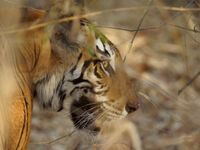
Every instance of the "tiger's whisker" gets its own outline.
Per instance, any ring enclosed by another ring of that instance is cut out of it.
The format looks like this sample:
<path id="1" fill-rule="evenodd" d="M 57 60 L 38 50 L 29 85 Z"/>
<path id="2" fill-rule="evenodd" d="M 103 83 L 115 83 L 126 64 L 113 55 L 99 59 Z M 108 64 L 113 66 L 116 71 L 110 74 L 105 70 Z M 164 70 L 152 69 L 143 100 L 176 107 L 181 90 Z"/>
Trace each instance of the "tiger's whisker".
<path id="1" fill-rule="evenodd" d="M 77 124 L 80 124 L 81 127 L 84 122 L 83 128 L 85 128 L 88 122 L 92 120 L 94 118 L 91 116 L 86 116 L 86 118 L 82 118 Z M 93 115 L 99 111 L 100 110 L 96 110 L 90 115 Z M 90 117 L 90 118 L 89 119 L 89 117 Z"/>
<path id="2" fill-rule="evenodd" d="M 83 118 L 81 118 L 77 123 L 76 121 L 75 126 L 79 124 L 81 123 L 79 122 L 83 122 L 85 118 L 84 119 L 84 115 L 85 115 L 89 112 L 87 111 L 84 112 L 84 113 L 78 116 L 79 118 L 82 117 L 83 117 Z M 94 109 L 94 108 L 93 107 L 93 109 Z M 92 109 L 91 108 L 91 110 L 92 110 Z M 86 115 L 86 117 L 87 117 L 87 116 Z"/>
<path id="3" fill-rule="evenodd" d="M 53 144 L 65 138 L 72 136 L 76 131 L 77 130 L 74 130 L 68 134 L 62 136 L 55 139 L 49 141 L 35 142 L 30 142 L 30 144 L 39 145 L 48 145 Z"/>
<path id="4" fill-rule="evenodd" d="M 72 112 L 73 113 L 77 112 L 81 110 L 80 108 L 76 108 L 76 109 L 70 112 L 67 112 L 69 113 L 64 115 L 70 116 Z M 94 109 L 99 107 L 99 105 L 95 106 L 83 112 L 85 113 L 86 111 L 86 113 Z M 82 113 L 81 115 L 83 115 Z"/>
<path id="5" fill-rule="evenodd" d="M 91 121 L 93 121 L 92 124 L 93 124 L 95 120 L 94 119 L 93 115 L 97 115 L 95 114 L 99 112 L 99 110 L 97 110 L 95 111 L 88 116 L 87 117 L 85 124 L 84 123 L 83 128 L 87 127 L 87 123 Z"/>
<path id="6" fill-rule="evenodd" d="M 94 105 L 94 106 L 97 105 L 98 105 L 97 108 L 100 104 L 101 106 L 101 103 L 97 104 L 99 103 L 95 103 L 91 104 L 87 104 L 78 108 L 76 108 L 72 111 L 70 112 L 66 112 L 62 115 L 66 116 L 67 115 L 68 116 L 72 114 L 70 113 L 74 113 L 78 111 L 82 108 Z"/>
<path id="7" fill-rule="evenodd" d="M 143 93 L 142 92 L 138 92 L 138 94 L 144 98 L 146 100 L 151 103 L 154 107 L 154 108 L 158 109 L 158 108 L 157 104 L 154 103 L 150 98 L 150 97 Z"/>
<path id="8" fill-rule="evenodd" d="M 87 118 L 88 117 L 86 114 L 90 111 L 97 108 L 97 107 L 93 107 L 93 108 L 91 108 L 91 109 L 84 112 L 83 114 L 81 114 L 80 116 L 78 116 L 80 118 L 80 117 L 83 117 L 78 122 L 75 123 L 75 126 L 79 124 L 81 125 L 82 123 L 81 122 L 83 122 L 85 118 L 84 117 L 86 115 Z M 81 124 L 80 124 L 81 123 Z"/>

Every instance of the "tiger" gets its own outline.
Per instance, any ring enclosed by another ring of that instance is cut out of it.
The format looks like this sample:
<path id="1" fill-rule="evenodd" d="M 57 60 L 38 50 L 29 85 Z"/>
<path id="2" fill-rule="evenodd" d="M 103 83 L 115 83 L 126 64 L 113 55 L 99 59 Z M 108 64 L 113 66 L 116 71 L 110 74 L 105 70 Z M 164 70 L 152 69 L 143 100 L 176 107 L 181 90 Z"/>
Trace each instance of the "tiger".
<path id="1" fill-rule="evenodd" d="M 36 99 L 43 108 L 58 112 L 63 111 L 69 108 L 70 118 L 77 130 L 99 132 L 105 126 L 111 122 L 121 119 L 125 117 L 139 108 L 139 103 L 135 87 L 135 80 L 131 79 L 125 70 L 123 60 L 117 47 L 90 21 L 82 17 L 77 18 L 77 19 L 50 24 L 45 26 L 30 30 L 18 32 L 14 34 L 9 34 L 10 41 L 15 49 L 4 46 L 1 41 L 1 48 L 4 53 L 8 53 L 11 62 L 8 62 L 12 76 L 12 88 L 4 98 L 0 92 L 1 103 L 0 116 L 3 116 L 3 103 L 10 101 L 10 106 L 6 112 L 8 117 L 1 123 L 0 128 L 1 135 L 0 136 L 0 148 L 9 150 L 16 149 L 27 149 L 30 131 L 33 99 Z M 25 22 L 29 25 L 39 24 L 56 17 L 51 11 L 35 15 L 32 11 L 26 10 L 25 15 L 19 17 L 20 22 Z M 61 13 L 60 10 L 56 19 L 60 19 L 77 15 L 72 11 Z M 5 73 L 2 77 L 6 80 L 11 80 Z M 7 62 L 6 59 L 1 59 L 2 66 Z M 0 85 L 0 90 L 4 90 L 4 86 Z M 7 133 L 3 133 L 4 129 L 7 128 Z M 1 72 L 7 69 L 3 69 L 0 65 Z M 27 17 L 31 11 L 31 17 Z M 7 121 L 8 126 L 4 125 Z M 27 18 L 31 18 L 29 21 Z"/>

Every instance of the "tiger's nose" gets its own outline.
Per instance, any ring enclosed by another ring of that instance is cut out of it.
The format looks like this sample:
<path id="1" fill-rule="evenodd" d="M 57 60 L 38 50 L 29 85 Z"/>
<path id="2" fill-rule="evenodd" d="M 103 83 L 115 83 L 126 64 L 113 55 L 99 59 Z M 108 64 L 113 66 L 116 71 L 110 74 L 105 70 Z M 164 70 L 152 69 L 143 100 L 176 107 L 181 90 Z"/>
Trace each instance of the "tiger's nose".
<path id="1" fill-rule="evenodd" d="M 129 114 L 136 111 L 139 107 L 141 105 L 138 103 L 133 104 L 135 103 L 129 103 L 127 104 L 126 104 L 125 108 L 128 113 Z"/>

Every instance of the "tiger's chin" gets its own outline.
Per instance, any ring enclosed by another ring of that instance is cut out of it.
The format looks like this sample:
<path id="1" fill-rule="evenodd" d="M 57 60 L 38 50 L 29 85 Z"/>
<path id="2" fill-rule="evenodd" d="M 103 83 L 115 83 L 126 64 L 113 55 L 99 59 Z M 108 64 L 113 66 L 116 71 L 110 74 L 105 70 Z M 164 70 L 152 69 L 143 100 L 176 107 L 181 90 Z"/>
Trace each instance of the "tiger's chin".
<path id="1" fill-rule="evenodd" d="M 88 97 L 82 96 L 79 101 L 75 100 L 71 105 L 70 112 L 72 121 L 76 129 L 81 130 L 90 131 L 90 133 L 94 133 L 95 134 L 99 132 L 100 131 L 100 127 L 95 124 L 96 120 L 101 112 L 100 105 L 101 104 L 97 104 L 90 101 Z"/>
<path id="2" fill-rule="evenodd" d="M 89 132 L 88 131 L 91 133 L 96 134 L 100 131 L 100 127 L 99 127 L 95 125 L 95 121 L 87 121 L 89 122 L 83 121 L 83 123 L 78 122 L 81 121 L 76 118 L 79 118 L 83 120 L 85 120 L 85 119 L 84 117 L 80 117 L 81 114 L 78 114 L 72 113 L 71 116 L 73 123 L 76 128 L 76 129 L 85 131 Z"/>
<path id="3" fill-rule="evenodd" d="M 106 110 L 105 109 L 103 106 L 103 102 L 94 102 L 94 100 L 89 98 L 85 96 L 81 96 L 79 100 L 74 100 L 71 105 L 70 109 L 71 119 L 75 127 L 79 130 L 81 130 L 96 134 L 108 126 L 112 123 L 123 118 L 124 116 L 114 113 L 114 115 L 112 111 Z"/>

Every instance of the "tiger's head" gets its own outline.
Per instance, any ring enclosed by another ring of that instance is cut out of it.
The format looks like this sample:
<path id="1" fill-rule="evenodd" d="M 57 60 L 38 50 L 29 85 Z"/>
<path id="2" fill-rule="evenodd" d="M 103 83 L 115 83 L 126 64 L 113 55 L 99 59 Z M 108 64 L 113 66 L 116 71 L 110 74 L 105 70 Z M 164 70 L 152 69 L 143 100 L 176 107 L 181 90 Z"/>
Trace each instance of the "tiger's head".
<path id="1" fill-rule="evenodd" d="M 135 87 L 135 83 L 130 78 L 125 71 L 123 61 L 120 54 L 118 50 L 97 28 L 93 25 L 83 21 L 81 25 L 81 29 L 79 33 L 78 32 L 77 42 L 80 46 L 81 52 L 75 65 L 70 70 L 65 73 L 64 84 L 64 91 L 68 91 L 67 95 L 72 98 L 72 102 L 70 110 L 72 120 L 75 126 L 80 129 L 88 128 L 94 130 L 99 130 L 102 126 L 108 122 L 123 118 L 129 113 L 134 112 L 139 107 L 139 103 L 136 94 Z"/>
<path id="2" fill-rule="evenodd" d="M 85 20 L 81 20 L 80 27 L 78 32 L 75 39 L 74 37 L 72 42 L 65 34 L 69 32 L 65 30 L 69 27 L 69 23 L 58 25 L 54 28 L 51 39 L 52 51 L 66 51 L 66 56 L 59 56 L 61 57 L 65 57 L 69 65 L 62 71 L 47 75 L 36 83 L 36 91 L 37 97 L 45 108 L 50 107 L 58 111 L 66 108 L 70 105 L 69 112 L 70 110 L 70 116 L 76 128 L 81 129 L 87 129 L 95 131 L 99 129 L 109 122 L 123 118 L 129 113 L 133 112 L 140 106 L 136 95 L 135 86 L 135 82 L 129 78 L 125 70 L 122 58 L 117 48 L 92 24 Z"/>

